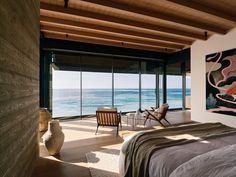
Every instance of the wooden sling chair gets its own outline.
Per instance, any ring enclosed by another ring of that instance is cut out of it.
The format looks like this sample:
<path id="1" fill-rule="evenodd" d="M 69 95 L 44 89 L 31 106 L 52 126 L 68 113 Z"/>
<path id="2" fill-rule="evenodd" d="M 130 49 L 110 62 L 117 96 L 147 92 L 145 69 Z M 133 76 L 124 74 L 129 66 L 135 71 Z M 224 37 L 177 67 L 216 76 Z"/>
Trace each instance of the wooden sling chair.
<path id="1" fill-rule="evenodd" d="M 116 137 L 118 135 L 119 129 L 119 124 L 122 128 L 121 119 L 121 114 L 117 112 L 117 108 L 98 108 L 96 111 L 97 127 L 95 134 L 97 133 L 99 125 L 100 126 L 113 126 L 117 127 Z"/>
<path id="2" fill-rule="evenodd" d="M 148 119 L 151 120 L 155 120 L 159 122 L 163 127 L 165 125 L 160 121 L 163 119 L 170 125 L 171 125 L 169 121 L 165 118 L 166 116 L 167 110 L 168 112 L 169 105 L 167 104 L 163 104 L 159 107 L 161 108 L 155 109 L 153 110 L 155 111 L 150 111 L 146 109 L 145 111 L 146 111 L 145 121 L 144 122 L 144 127 Z"/>

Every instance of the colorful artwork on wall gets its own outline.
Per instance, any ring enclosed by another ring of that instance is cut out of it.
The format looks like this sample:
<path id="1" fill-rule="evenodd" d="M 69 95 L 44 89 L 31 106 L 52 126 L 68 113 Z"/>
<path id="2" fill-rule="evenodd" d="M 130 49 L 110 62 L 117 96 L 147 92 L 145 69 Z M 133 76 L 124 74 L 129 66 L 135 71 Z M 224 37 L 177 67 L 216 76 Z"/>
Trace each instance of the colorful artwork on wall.
<path id="1" fill-rule="evenodd" d="M 207 111 L 212 112 L 230 115 L 236 116 L 236 49 L 233 49 L 229 50 L 212 54 L 206 56 L 206 107 Z"/>

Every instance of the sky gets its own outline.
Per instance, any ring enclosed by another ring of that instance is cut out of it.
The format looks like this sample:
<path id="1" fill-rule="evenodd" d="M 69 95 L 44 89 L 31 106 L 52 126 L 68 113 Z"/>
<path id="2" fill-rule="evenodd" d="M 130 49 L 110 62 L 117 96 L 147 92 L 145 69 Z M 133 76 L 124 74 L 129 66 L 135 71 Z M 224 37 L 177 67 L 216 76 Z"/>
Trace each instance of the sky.
<path id="1" fill-rule="evenodd" d="M 66 89 L 68 88 L 72 89 L 76 88 L 80 88 L 80 72 L 68 71 L 57 71 L 53 70 L 53 89 Z M 83 72 L 82 77 L 82 86 L 84 89 L 91 88 L 101 88 L 99 89 L 107 88 L 111 88 L 112 82 L 112 74 L 110 73 L 99 73 L 87 72 Z M 116 73 L 118 74 L 114 74 L 114 87 L 117 88 L 138 88 L 139 86 L 139 79 L 138 74 L 120 74 Z M 167 88 L 181 88 L 182 86 L 182 77 L 180 76 L 167 76 Z M 142 83 L 142 88 L 155 88 L 155 75 L 153 75 L 143 74 L 141 83 Z M 190 88 L 190 78 L 189 76 L 186 82 L 187 88 Z"/>

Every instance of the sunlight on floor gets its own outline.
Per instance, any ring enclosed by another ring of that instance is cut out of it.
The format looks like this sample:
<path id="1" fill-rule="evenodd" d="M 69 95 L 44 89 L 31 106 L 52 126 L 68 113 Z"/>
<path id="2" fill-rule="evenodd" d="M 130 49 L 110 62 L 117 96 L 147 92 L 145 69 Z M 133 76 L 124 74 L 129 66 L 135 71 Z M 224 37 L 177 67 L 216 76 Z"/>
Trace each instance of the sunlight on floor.
<path id="1" fill-rule="evenodd" d="M 127 126 L 127 119 L 122 119 L 122 128 L 119 132 L 119 136 L 116 136 L 116 127 L 99 127 L 98 133 L 95 136 L 96 125 L 97 127 L 96 118 L 85 118 L 81 120 L 77 119 L 72 120 L 60 121 L 60 125 L 65 135 L 65 140 L 59 155 L 54 156 L 50 156 L 41 138 L 39 148 L 40 146 L 40 158 L 33 176 L 31 177 L 52 177 L 50 176 L 64 177 L 68 176 L 73 177 L 91 177 L 90 172 L 88 168 L 87 160 L 85 154 L 99 151 L 104 151 L 112 149 L 120 149 L 124 139 L 134 134 L 143 130 L 152 129 L 162 129 L 163 127 L 159 126 L 158 122 L 154 121 L 148 121 L 146 126 L 144 127 L 141 120 L 138 125 L 132 126 L 132 121 L 129 121 Z M 177 124 L 190 121 L 190 112 L 180 112 L 169 112 L 167 115 L 168 120 L 173 124 Z"/>

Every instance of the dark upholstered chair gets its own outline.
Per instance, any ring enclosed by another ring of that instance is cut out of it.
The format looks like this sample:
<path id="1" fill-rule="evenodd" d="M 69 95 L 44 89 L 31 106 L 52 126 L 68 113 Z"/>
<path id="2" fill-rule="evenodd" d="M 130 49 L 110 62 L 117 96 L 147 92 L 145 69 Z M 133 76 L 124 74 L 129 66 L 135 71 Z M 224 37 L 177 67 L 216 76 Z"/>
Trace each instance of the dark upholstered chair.
<path id="1" fill-rule="evenodd" d="M 97 127 L 95 134 L 97 133 L 99 125 L 100 126 L 113 126 L 117 127 L 117 132 L 116 137 L 118 134 L 119 128 L 119 124 L 122 128 L 121 119 L 121 114 L 117 112 L 117 108 L 98 108 L 96 111 Z"/>
<path id="2" fill-rule="evenodd" d="M 165 118 L 166 116 L 167 110 L 168 112 L 169 105 L 167 104 L 163 104 L 159 107 L 161 108 L 155 109 L 154 110 L 154 111 L 145 110 L 146 112 L 144 124 L 145 125 L 148 119 L 151 120 L 155 120 L 159 122 L 163 127 L 164 125 L 161 121 L 162 119 L 166 121 L 169 125 L 171 125 L 169 121 Z"/>

